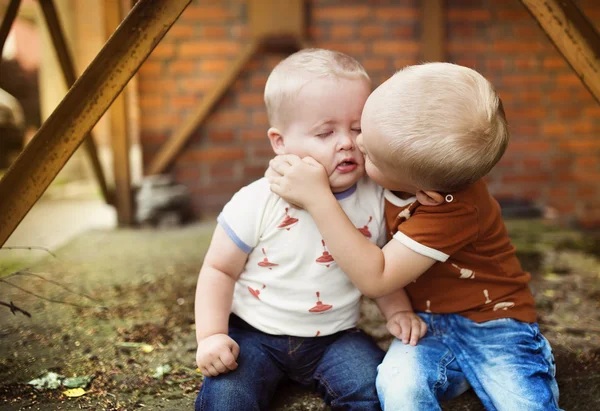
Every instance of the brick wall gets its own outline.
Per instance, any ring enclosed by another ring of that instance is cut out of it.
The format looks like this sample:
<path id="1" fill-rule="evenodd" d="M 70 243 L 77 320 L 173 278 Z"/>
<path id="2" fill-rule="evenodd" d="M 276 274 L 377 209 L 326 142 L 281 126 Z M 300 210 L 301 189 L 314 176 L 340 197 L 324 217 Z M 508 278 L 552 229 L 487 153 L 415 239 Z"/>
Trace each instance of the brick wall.
<path id="1" fill-rule="evenodd" d="M 503 99 L 512 132 L 512 141 L 506 154 L 488 179 L 493 193 L 499 197 L 526 198 L 556 208 L 565 222 L 576 221 L 586 226 L 600 226 L 600 107 L 574 74 L 537 24 L 518 0 L 446 0 L 447 60 L 477 69 L 494 83 Z M 247 42 L 249 28 L 246 22 L 246 2 L 239 0 L 216 0 L 210 2 L 193 1 L 141 68 L 139 75 L 141 115 L 141 134 L 145 165 L 149 162 L 166 139 L 199 103 Z M 218 211 L 237 189 L 262 176 L 272 152 L 266 136 L 268 125 L 262 98 L 263 89 L 268 73 L 285 54 L 263 54 L 253 58 L 202 127 L 190 139 L 171 169 L 177 180 L 191 188 L 197 213 Z M 308 38 L 314 46 L 339 50 L 352 55 L 363 63 L 377 86 L 399 67 L 420 62 L 420 2 L 416 0 L 361 1 L 307 0 Z M 597 27 L 600 23 L 600 3 L 593 0 L 577 2 Z"/>

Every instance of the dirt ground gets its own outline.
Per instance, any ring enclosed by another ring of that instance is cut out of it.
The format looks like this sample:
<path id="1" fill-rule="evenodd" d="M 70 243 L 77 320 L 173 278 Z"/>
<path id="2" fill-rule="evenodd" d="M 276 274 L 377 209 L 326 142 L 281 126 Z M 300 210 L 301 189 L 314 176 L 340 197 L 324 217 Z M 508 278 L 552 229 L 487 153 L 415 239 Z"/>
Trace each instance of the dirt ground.
<path id="1" fill-rule="evenodd" d="M 194 366 L 195 346 L 193 304 L 196 278 L 214 226 L 209 222 L 177 229 L 161 230 L 98 230 L 82 234 L 56 252 L 56 257 L 48 256 L 33 263 L 26 253 L 15 256 L 9 250 L 0 254 L 0 302 L 11 303 L 31 314 L 31 319 L 18 311 L 13 315 L 8 307 L 1 307 L 0 330 L 0 410 L 128 410 L 142 408 L 154 410 L 190 410 L 203 379 Z M 599 410 L 600 404 L 600 234 L 562 230 L 537 221 L 509 221 L 508 225 L 523 264 L 533 275 L 532 287 L 537 301 L 540 327 L 553 346 L 557 363 L 562 408 L 566 410 Z M 68 377 L 93 374 L 94 378 L 82 397 L 69 398 L 62 394 L 63 389 L 38 391 L 25 383 L 48 372 L 53 371 Z M 272 410 L 326 410 L 324 404 L 312 394 L 293 386 L 285 386 L 277 395 Z M 366 300 L 360 325 L 386 349 L 391 340 L 374 305 Z M 443 405 L 445 410 L 483 410 L 482 406 L 470 391 L 457 399 Z M 169 365 L 172 371 L 161 377 L 154 377 L 157 367 Z M 153 349 L 144 351 L 134 343 L 145 343 Z M 26 268 L 30 274 L 5 275 Z"/>

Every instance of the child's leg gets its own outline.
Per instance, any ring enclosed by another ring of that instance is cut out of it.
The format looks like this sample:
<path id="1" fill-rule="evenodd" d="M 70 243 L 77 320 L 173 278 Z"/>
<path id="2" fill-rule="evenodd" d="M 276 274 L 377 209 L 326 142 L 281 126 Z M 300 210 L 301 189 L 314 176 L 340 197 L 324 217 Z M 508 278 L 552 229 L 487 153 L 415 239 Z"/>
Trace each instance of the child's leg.
<path id="1" fill-rule="evenodd" d="M 549 343 L 540 333 L 537 324 L 530 324 L 507 318 L 480 323 L 476 323 L 458 315 L 449 315 L 447 319 L 448 344 L 456 355 L 466 376 L 486 408 L 490 410 L 558 410 L 558 388 L 555 378 L 555 368 L 553 356 Z"/>
<path id="2" fill-rule="evenodd" d="M 345 332 L 328 347 L 322 357 L 316 369 L 313 377 L 317 382 L 319 392 L 332 409 L 357 410 L 379 410 L 380 408 L 375 386 L 376 368 L 383 358 L 384 353 L 371 338 L 358 329 L 352 329 Z"/>
<path id="3" fill-rule="evenodd" d="M 431 315 L 420 314 L 429 327 L 426 336 L 419 341 L 416 346 L 406 345 L 396 338 L 392 343 L 382 364 L 378 368 L 377 389 L 383 410 L 440 410 L 439 401 L 454 398 L 467 390 L 469 385 L 452 351 L 439 338 L 433 331 L 433 326 L 431 322 Z"/>
<path id="4" fill-rule="evenodd" d="M 196 411 L 203 410 L 228 411 L 251 410 L 262 410 L 267 408 L 278 384 L 284 375 L 273 358 L 268 352 L 272 342 L 277 343 L 278 337 L 271 336 L 252 329 L 244 329 L 230 326 L 229 335 L 238 343 L 240 350 L 237 369 L 226 374 L 221 374 L 216 377 L 205 377 L 201 388 L 196 400 L 195 407 Z"/>

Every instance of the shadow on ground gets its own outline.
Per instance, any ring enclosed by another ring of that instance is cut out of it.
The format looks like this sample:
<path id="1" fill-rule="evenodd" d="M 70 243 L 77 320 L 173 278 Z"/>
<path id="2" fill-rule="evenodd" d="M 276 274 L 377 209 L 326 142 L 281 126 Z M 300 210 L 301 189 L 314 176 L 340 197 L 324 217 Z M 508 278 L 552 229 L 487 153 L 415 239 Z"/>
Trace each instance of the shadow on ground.
<path id="1" fill-rule="evenodd" d="M 18 260 L 10 259 L 10 252 L 0 255 L 0 301 L 13 304 L 32 314 L 31 319 L 18 312 L 12 315 L 8 307 L 0 318 L 0 410 L 119 410 L 143 408 L 155 410 L 190 410 L 203 377 L 194 370 L 195 346 L 193 304 L 196 278 L 214 226 L 210 224 L 199 224 L 176 230 L 138 230 L 92 231 L 79 236 L 56 252 L 56 258 L 49 256 L 35 262 L 28 272 L 36 275 L 23 274 L 6 277 L 7 273 L 32 265 L 21 253 Z M 569 410 L 598 410 L 600 406 L 600 265 L 598 258 L 598 238 L 573 231 L 560 230 L 539 222 L 509 221 L 508 226 L 525 267 L 533 273 L 532 287 L 537 301 L 541 329 L 552 343 L 556 356 L 562 408 Z M 37 391 L 24 383 L 45 374 L 50 370 L 66 376 L 95 375 L 82 397 L 69 398 L 62 394 L 64 389 Z M 327 410 L 319 398 L 295 386 L 285 386 L 278 392 L 272 410 Z M 374 305 L 366 300 L 360 325 L 386 349 L 391 339 Z M 457 399 L 443 405 L 444 410 L 483 410 L 481 404 L 470 391 Z M 157 368 L 168 364 L 171 370 L 161 377 L 155 376 Z M 68 290 L 37 275 L 66 286 Z M 68 304 L 53 303 L 47 299 L 63 301 Z"/>

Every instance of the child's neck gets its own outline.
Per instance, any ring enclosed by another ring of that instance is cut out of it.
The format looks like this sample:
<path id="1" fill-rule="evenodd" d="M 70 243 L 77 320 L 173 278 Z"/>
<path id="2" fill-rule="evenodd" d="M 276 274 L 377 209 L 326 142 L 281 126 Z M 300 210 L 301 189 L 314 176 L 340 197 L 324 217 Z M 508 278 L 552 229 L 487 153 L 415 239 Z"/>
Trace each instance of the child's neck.
<path id="1" fill-rule="evenodd" d="M 409 192 L 397 191 L 392 191 L 393 194 L 399 198 L 405 200 L 409 198 L 414 197 L 414 194 L 408 193 Z"/>

